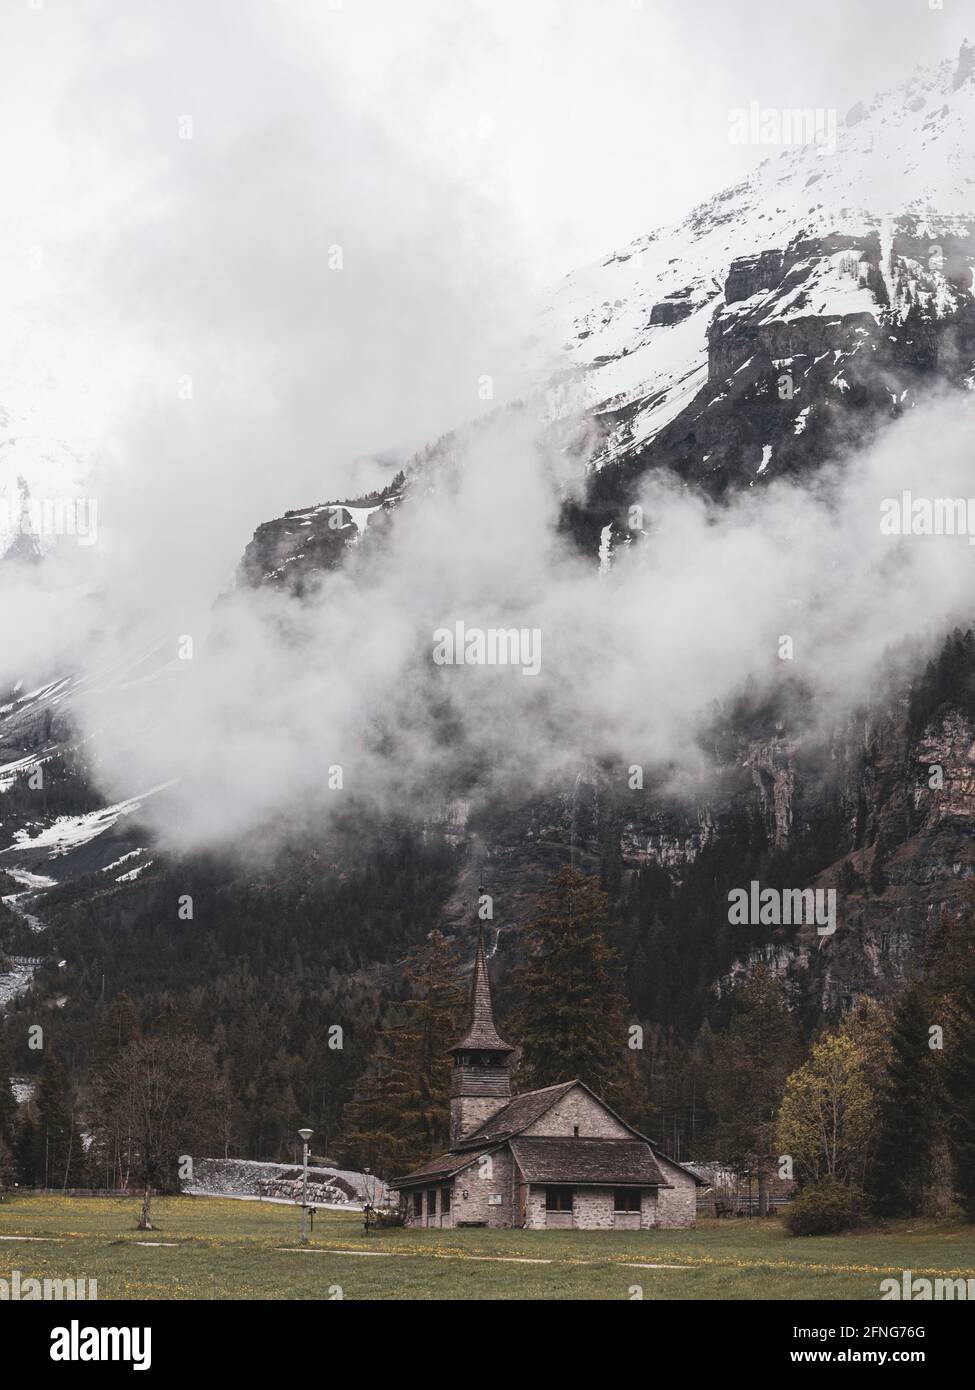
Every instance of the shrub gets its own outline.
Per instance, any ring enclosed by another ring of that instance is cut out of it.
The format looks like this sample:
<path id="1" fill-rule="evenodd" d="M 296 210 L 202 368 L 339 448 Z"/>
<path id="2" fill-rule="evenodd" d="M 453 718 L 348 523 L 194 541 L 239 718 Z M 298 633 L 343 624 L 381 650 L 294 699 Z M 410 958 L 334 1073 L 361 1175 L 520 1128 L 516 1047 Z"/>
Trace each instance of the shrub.
<path id="1" fill-rule="evenodd" d="M 403 1207 L 391 1206 L 387 1207 L 366 1207 L 365 1212 L 365 1223 L 367 1231 L 372 1228 L 379 1230 L 405 1226 L 405 1212 Z"/>
<path id="2" fill-rule="evenodd" d="M 809 1236 L 832 1234 L 851 1229 L 858 1223 L 858 1203 L 855 1193 L 847 1186 L 834 1177 L 825 1177 L 815 1184 L 804 1189 L 788 1207 L 785 1216 L 785 1223 L 790 1233 L 796 1236 Z"/>

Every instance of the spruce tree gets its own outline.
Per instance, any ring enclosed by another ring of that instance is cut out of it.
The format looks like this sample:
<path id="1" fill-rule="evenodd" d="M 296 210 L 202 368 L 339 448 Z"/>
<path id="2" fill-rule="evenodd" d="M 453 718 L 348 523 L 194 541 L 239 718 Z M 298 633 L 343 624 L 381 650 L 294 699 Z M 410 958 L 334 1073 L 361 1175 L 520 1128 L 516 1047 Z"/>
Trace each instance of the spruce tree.
<path id="1" fill-rule="evenodd" d="M 797 1056 L 797 1035 L 780 982 L 766 966 L 758 965 L 735 989 L 729 1026 L 714 1039 L 714 1058 L 710 1080 L 710 1100 L 715 1119 L 715 1154 L 739 1173 L 750 1172 L 757 1176 L 760 1215 L 768 1211 L 767 1183 L 777 1157 L 777 1117 L 787 1078 Z"/>
<path id="2" fill-rule="evenodd" d="M 903 991 L 896 1002 L 891 1023 L 888 1061 L 880 1087 L 878 1131 L 874 1154 L 868 1166 L 865 1188 L 872 1210 L 885 1217 L 911 1216 L 920 1213 L 926 1187 L 931 1177 L 934 1136 L 938 1120 L 936 1078 L 929 1042 L 929 1010 L 919 987 L 913 984 Z"/>
<path id="3" fill-rule="evenodd" d="M 9 1054 L 2 1028 L 0 1028 L 0 1143 L 5 1144 L 8 1152 L 12 1149 L 17 1111 L 17 1105 L 10 1079 L 10 1065 Z"/>
<path id="4" fill-rule="evenodd" d="M 355 1162 L 387 1177 L 403 1174 L 449 1146 L 449 1099 L 451 1064 L 448 1049 L 459 1040 L 464 1020 L 464 998 L 453 950 L 440 932 L 435 931 L 409 956 L 405 976 L 411 997 L 393 1005 L 356 1094 L 345 1110 L 345 1150 Z"/>
<path id="5" fill-rule="evenodd" d="M 7 1140 L 0 1136 L 0 1200 L 2 1200 L 7 1189 L 11 1187 L 16 1180 L 16 1162 L 13 1147 Z"/>
<path id="6" fill-rule="evenodd" d="M 43 1166 L 40 1160 L 40 1143 L 37 1123 L 28 1104 L 17 1125 L 14 1140 L 14 1159 L 17 1183 L 22 1187 L 35 1187 L 43 1184 Z"/>
<path id="7" fill-rule="evenodd" d="M 969 1220 L 975 1220 L 975 978 L 970 976 L 960 988 L 952 1005 L 945 1030 L 945 1045 L 941 1068 L 946 1102 L 946 1130 L 957 1198 Z"/>
<path id="8" fill-rule="evenodd" d="M 552 877 L 540 897 L 529 929 L 534 945 L 526 963 L 517 973 L 515 982 L 521 996 L 513 1031 L 521 1047 L 519 1074 L 525 1089 L 540 1088 L 578 1077 L 613 1106 L 633 1109 L 635 1077 L 634 1055 L 629 1048 L 630 1010 L 623 987 L 620 955 L 605 939 L 610 925 L 608 898 L 596 879 L 568 865 Z"/>
<path id="9" fill-rule="evenodd" d="M 39 1182 L 45 1187 L 62 1188 L 73 1186 L 72 1177 L 79 1174 L 83 1166 L 83 1149 L 75 1126 L 74 1099 L 66 1071 L 54 1054 L 48 1049 L 39 1077 L 35 1099 L 37 1117 Z"/>
<path id="10" fill-rule="evenodd" d="M 950 1159 L 955 1194 L 967 1216 L 975 1220 L 975 888 L 970 888 L 968 909 L 957 917 L 945 917 L 933 933 L 929 948 L 928 977 L 933 996 L 932 1021 L 943 1027 L 943 1051 L 933 1053 L 941 1082 L 939 1099 L 942 1109 L 943 1133 Z"/>

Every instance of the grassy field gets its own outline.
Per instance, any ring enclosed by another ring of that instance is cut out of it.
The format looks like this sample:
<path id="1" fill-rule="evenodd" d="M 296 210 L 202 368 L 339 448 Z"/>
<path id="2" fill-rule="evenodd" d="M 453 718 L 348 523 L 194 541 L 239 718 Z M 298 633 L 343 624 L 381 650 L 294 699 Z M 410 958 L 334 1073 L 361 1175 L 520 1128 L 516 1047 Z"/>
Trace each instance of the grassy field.
<path id="1" fill-rule="evenodd" d="M 0 1203 L 0 1279 L 19 1269 L 22 1278 L 96 1278 L 99 1297 L 149 1299 L 627 1299 L 638 1285 L 645 1299 L 878 1299 L 880 1279 L 908 1268 L 918 1275 L 975 1277 L 975 1228 L 956 1222 L 903 1222 L 881 1231 L 812 1239 L 791 1239 L 777 1221 L 709 1221 L 688 1232 L 391 1231 L 365 1236 L 359 1214 L 319 1213 L 310 1249 L 298 1250 L 298 1211 L 281 1205 L 186 1197 L 156 1200 L 153 1211 L 156 1230 L 148 1235 L 137 1231 L 138 1201 L 24 1195 Z"/>

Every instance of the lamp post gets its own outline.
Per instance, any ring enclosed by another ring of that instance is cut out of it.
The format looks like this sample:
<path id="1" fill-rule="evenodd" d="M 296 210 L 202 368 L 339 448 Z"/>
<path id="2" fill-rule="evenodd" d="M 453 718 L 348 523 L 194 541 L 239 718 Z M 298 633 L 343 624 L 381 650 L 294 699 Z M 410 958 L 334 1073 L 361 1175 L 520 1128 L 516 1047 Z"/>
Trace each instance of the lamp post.
<path id="1" fill-rule="evenodd" d="M 300 1243 L 304 1245 L 308 1244 L 308 1223 L 307 1190 L 309 1147 L 309 1141 L 314 1131 L 308 1128 L 302 1128 L 297 1132 L 303 1143 L 303 1165 L 301 1231 Z"/>

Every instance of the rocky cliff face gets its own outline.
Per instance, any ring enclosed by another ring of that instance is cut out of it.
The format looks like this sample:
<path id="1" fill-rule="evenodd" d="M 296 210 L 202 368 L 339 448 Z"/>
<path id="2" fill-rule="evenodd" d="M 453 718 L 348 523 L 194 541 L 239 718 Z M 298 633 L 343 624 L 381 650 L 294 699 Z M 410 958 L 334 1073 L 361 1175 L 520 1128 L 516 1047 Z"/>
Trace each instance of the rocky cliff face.
<path id="1" fill-rule="evenodd" d="M 246 548 L 238 569 L 237 583 L 249 587 L 273 587 L 300 597 L 305 593 L 310 577 L 343 564 L 349 550 L 360 546 L 368 535 L 370 545 L 383 532 L 389 514 L 401 497 L 401 489 L 394 484 L 382 491 L 354 501 L 321 503 L 306 509 L 289 512 L 282 518 L 261 525 Z"/>
<path id="2" fill-rule="evenodd" d="M 502 907 L 499 927 L 517 933 L 530 916 L 533 896 L 549 873 L 567 858 L 618 883 L 653 864 L 667 875 L 675 901 L 688 887 L 689 872 L 705 850 L 727 843 L 742 848 L 728 882 L 746 887 L 752 875 L 771 886 L 809 886 L 838 892 L 838 924 L 835 936 L 818 938 L 814 927 L 740 928 L 731 944 L 731 975 L 748 960 L 762 958 L 789 972 L 799 998 L 826 1011 L 849 1002 L 862 992 L 882 993 L 920 965 L 928 933 L 944 915 L 962 910 L 975 867 L 975 725 L 957 709 L 946 708 L 914 736 L 908 734 L 905 707 L 865 715 L 837 733 L 827 747 L 809 748 L 781 734 L 742 741 L 734 757 L 717 769 L 697 795 L 654 788 L 628 790 L 624 774 L 593 776 L 549 800 L 497 813 L 466 846 L 477 851 L 477 876 L 487 881 Z M 727 901 L 719 891 L 709 907 L 714 936 L 727 930 Z M 753 857 L 736 836 L 744 824 L 761 837 L 762 855 Z M 472 883 L 467 883 L 456 905 L 473 900 Z M 781 868 L 768 871 L 778 854 Z"/>

